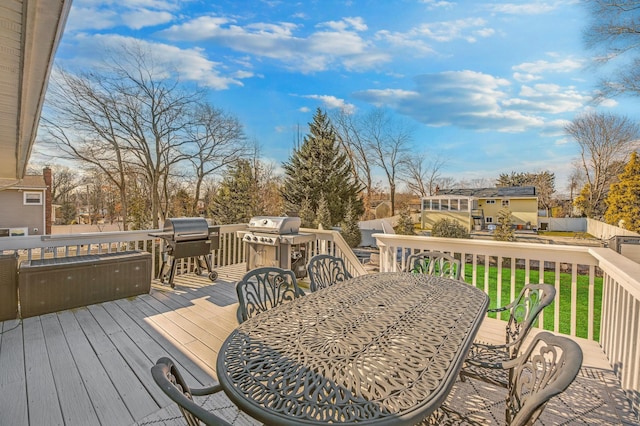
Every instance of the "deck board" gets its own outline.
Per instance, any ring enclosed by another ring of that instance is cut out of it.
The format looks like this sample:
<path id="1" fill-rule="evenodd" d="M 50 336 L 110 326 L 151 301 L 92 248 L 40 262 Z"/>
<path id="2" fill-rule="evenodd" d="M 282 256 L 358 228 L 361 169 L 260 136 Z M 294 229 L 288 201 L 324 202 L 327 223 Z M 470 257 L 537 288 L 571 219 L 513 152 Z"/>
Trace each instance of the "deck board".
<path id="1" fill-rule="evenodd" d="M 29 385 L 27 396 L 28 412 L 31 424 L 64 424 L 58 401 L 53 375 L 50 364 L 40 317 L 33 317 L 23 320 L 23 331 L 26 381 Z"/>
<path id="2" fill-rule="evenodd" d="M 22 330 L 18 321 L 13 320 L 4 322 L 0 339 L 0 396 L 0 424 L 9 424 L 15 420 L 16 424 L 25 424 L 28 420 L 27 402 L 25 397 L 26 391 L 26 378 L 24 374 L 25 369 L 24 360 L 24 348 L 22 344 Z"/>
<path id="3" fill-rule="evenodd" d="M 41 317 L 46 343 L 59 401 L 65 424 L 71 424 L 100 425 L 98 417 L 94 409 L 71 351 L 66 341 L 62 327 L 57 314 L 48 314 Z"/>
<path id="4" fill-rule="evenodd" d="M 211 377 L 207 374 L 201 371 L 179 348 L 167 341 L 146 319 L 130 300 L 123 299 L 115 302 L 110 302 L 108 309 L 112 311 L 118 319 L 120 324 L 128 324 L 126 330 L 130 337 L 138 343 L 139 347 L 147 356 L 150 360 L 150 366 L 159 358 L 167 355 L 173 358 L 181 368 L 184 378 L 190 383 L 196 383 L 200 385 L 207 385 L 211 383 Z M 122 316 L 118 315 L 116 308 L 122 312 Z"/>
<path id="5" fill-rule="evenodd" d="M 176 362 L 188 383 L 195 387 L 207 386 L 216 382 L 215 365 L 217 354 L 224 339 L 237 325 L 236 317 L 237 301 L 234 285 L 245 273 L 244 264 L 216 269 L 220 277 L 213 283 L 203 275 L 187 274 L 175 277 L 175 289 L 154 280 L 150 294 L 27 319 L 0 323 L 0 416 L 0 425 L 25 425 L 60 424 L 69 426 L 82 425 L 129 425 L 174 416 L 167 424 L 183 424 L 170 400 L 158 389 L 150 374 L 150 368 L 159 357 L 168 356 Z M 576 338 L 585 353 L 585 383 L 590 383 L 591 377 L 614 377 L 608 362 L 598 343 Z M 504 322 L 486 318 L 478 335 L 478 339 L 500 343 L 504 340 Z M 613 380 L 600 388 L 600 393 L 613 395 L 624 403 L 622 392 Z M 636 424 L 611 407 L 611 418 L 623 418 L 618 424 Z"/>
<path id="6" fill-rule="evenodd" d="M 127 371 L 121 368 L 120 362 L 104 357 L 104 352 L 96 351 L 96 340 L 100 338 L 96 332 L 91 333 L 91 328 L 98 326 L 85 308 L 75 314 L 71 311 L 66 311 L 59 314 L 58 318 L 74 360 L 87 392 L 91 397 L 92 404 L 96 412 L 98 419 L 102 425 L 111 424 L 109 425 L 126 424 L 132 422 L 133 418 L 118 391 L 122 392 L 123 398 L 132 395 L 138 395 L 140 390 L 127 375 Z M 144 407 L 147 399 L 138 397 L 139 406 Z M 156 404 L 144 414 L 148 415 L 158 408 Z"/>

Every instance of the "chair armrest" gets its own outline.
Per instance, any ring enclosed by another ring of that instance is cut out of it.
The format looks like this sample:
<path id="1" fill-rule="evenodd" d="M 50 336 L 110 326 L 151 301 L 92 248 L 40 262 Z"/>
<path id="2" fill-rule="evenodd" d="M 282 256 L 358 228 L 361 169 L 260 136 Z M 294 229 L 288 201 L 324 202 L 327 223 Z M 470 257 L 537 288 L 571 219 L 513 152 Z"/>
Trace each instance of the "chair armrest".
<path id="1" fill-rule="evenodd" d="M 503 312 L 508 310 L 511 308 L 508 306 L 503 306 L 503 307 L 487 309 L 487 313 L 494 313 Z"/>
<path id="2" fill-rule="evenodd" d="M 190 388 L 190 390 L 191 394 L 195 396 L 205 396 L 222 391 L 223 389 L 221 385 L 220 384 L 216 384 L 209 387 L 203 388 L 196 388 L 198 389 Z"/>
<path id="3" fill-rule="evenodd" d="M 471 358 L 467 358 L 464 363 L 469 364 L 475 366 L 484 368 L 499 369 L 504 369 L 508 367 L 505 367 L 507 361 L 493 362 L 488 362 L 476 360 Z"/>

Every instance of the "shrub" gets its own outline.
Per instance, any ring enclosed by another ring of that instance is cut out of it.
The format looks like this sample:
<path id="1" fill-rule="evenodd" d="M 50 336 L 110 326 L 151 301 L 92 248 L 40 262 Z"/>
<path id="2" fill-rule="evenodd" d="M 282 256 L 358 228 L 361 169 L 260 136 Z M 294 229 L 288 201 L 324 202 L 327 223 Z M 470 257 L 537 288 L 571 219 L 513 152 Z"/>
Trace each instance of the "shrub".
<path id="1" fill-rule="evenodd" d="M 457 221 L 450 219 L 443 218 L 434 223 L 433 228 L 432 226 L 431 236 L 435 237 L 458 238 L 470 238 L 470 235 L 467 229 Z"/>
<path id="2" fill-rule="evenodd" d="M 415 235 L 414 223 L 410 213 L 409 209 L 403 209 L 400 213 L 398 221 L 394 229 L 397 235 Z"/>

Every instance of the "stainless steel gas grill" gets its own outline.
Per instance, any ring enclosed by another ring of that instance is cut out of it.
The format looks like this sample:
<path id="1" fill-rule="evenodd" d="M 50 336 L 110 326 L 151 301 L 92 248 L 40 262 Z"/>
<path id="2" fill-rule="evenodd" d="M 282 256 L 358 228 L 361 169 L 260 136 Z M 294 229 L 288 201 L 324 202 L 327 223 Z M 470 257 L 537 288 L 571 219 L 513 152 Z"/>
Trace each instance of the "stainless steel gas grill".
<path id="1" fill-rule="evenodd" d="M 247 270 L 251 270 L 259 267 L 272 266 L 293 270 L 296 276 L 300 279 L 306 275 L 306 248 L 305 243 L 312 241 L 316 238 L 315 234 L 299 232 L 301 221 L 299 217 L 256 216 L 250 220 L 247 230 L 238 231 L 238 236 L 247 244 Z"/>
<path id="2" fill-rule="evenodd" d="M 164 239 L 163 262 L 158 274 L 158 279 L 174 287 L 173 279 L 180 259 L 193 258 L 195 263 L 195 271 L 199 276 L 206 267 L 209 279 L 213 281 L 217 279 L 218 273 L 213 271 L 210 256 L 211 251 L 219 247 L 219 227 L 209 226 L 204 218 L 195 217 L 191 218 L 171 218 L 164 221 L 163 232 L 148 234 L 152 236 Z"/>

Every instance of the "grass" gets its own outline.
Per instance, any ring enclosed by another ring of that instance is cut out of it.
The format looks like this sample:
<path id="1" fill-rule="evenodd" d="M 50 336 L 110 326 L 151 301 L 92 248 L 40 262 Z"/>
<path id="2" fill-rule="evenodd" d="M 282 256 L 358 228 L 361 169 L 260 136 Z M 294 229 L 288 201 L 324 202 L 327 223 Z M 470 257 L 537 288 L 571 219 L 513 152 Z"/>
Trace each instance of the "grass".
<path id="1" fill-rule="evenodd" d="M 545 309 L 544 324 L 544 329 L 553 331 L 555 327 L 554 318 L 555 303 L 560 303 L 559 328 L 560 333 L 570 335 L 571 305 L 571 273 L 560 273 L 560 282 L 559 293 L 552 304 Z M 578 275 L 577 279 L 576 316 L 576 337 L 588 338 L 588 303 L 589 277 L 585 275 Z M 596 276 L 594 286 L 594 311 L 593 330 L 594 340 L 599 341 L 602 293 L 602 278 Z M 511 269 L 503 267 L 502 272 L 501 306 L 507 305 L 511 299 L 510 291 Z M 496 307 L 497 295 L 497 267 L 491 266 L 489 270 L 489 295 L 491 302 L 490 307 Z M 524 285 L 525 281 L 525 269 L 516 269 L 515 294 L 517 295 Z M 484 265 L 477 265 L 477 287 L 484 290 L 485 269 Z M 545 272 L 543 282 L 551 284 L 555 284 L 555 272 Z M 539 283 L 539 271 L 530 269 L 529 282 L 534 283 Z M 465 281 L 471 284 L 473 265 L 466 265 L 465 274 Z M 503 312 L 500 319 L 507 320 L 509 314 Z"/>
<path id="2" fill-rule="evenodd" d="M 538 235 L 549 236 L 567 237 L 571 238 L 592 239 L 596 238 L 590 234 L 586 232 L 568 231 L 540 231 L 540 229 L 537 233 Z"/>

